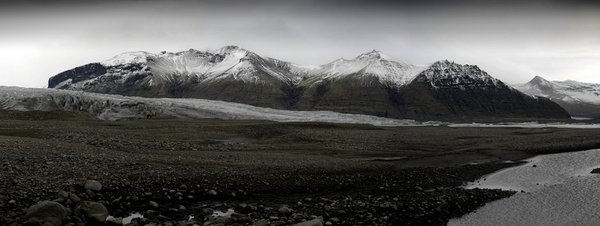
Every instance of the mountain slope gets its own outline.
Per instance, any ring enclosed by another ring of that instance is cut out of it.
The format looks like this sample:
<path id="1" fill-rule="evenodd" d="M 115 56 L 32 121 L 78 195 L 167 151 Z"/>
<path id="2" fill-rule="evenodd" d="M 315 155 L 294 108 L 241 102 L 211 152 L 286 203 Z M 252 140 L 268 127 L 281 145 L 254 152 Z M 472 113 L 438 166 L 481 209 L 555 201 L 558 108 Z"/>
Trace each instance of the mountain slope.
<path id="1" fill-rule="evenodd" d="M 419 117 L 419 115 L 427 115 L 424 117 L 447 118 L 461 117 L 466 118 L 494 117 L 503 118 L 568 118 L 569 114 L 558 105 L 545 98 L 534 98 L 524 94 L 508 86 L 499 80 L 494 78 L 484 71 L 474 65 L 462 65 L 447 61 L 438 61 L 421 73 L 407 86 L 398 93 L 398 103 L 406 108 L 405 114 L 412 118 Z"/>
<path id="2" fill-rule="evenodd" d="M 273 59 L 265 58 L 241 48 L 234 46 L 227 46 L 217 50 L 204 52 L 191 49 L 185 52 L 152 54 L 145 52 L 139 52 L 125 53 L 103 62 L 85 65 L 56 75 L 49 80 L 49 88 L 53 88 L 148 97 L 177 97 L 181 98 L 190 97 L 232 101 L 260 106 L 283 108 L 289 105 L 288 90 L 292 89 L 300 78 L 290 72 L 291 64 Z"/>
<path id="3" fill-rule="evenodd" d="M 404 118 L 404 116 L 391 100 L 390 95 L 396 90 L 410 82 L 418 74 L 427 67 L 393 61 L 389 56 L 375 50 L 361 55 L 349 60 L 340 59 L 321 66 L 311 72 L 307 79 L 303 80 L 300 85 L 303 89 L 303 95 L 293 109 L 306 110 L 331 110 L 341 112 L 356 113 L 398 118 Z"/>
<path id="4" fill-rule="evenodd" d="M 539 76 L 535 76 L 530 82 L 524 84 L 516 85 L 515 88 L 530 95 L 544 97 L 548 98 L 557 103 L 567 110 L 573 117 L 581 117 L 600 118 L 600 84 L 584 83 L 570 80 L 564 81 L 549 81 Z"/>
<path id="5" fill-rule="evenodd" d="M 349 60 L 341 59 L 315 67 L 307 67 L 262 56 L 235 46 L 228 46 L 210 51 L 189 50 L 184 52 L 155 54 L 144 52 L 125 53 L 103 62 L 85 65 L 56 75 L 49 80 L 49 87 L 53 88 L 147 97 L 199 98 L 234 102 L 272 108 L 296 110 L 330 110 L 339 112 L 365 114 L 395 118 L 434 119 L 438 118 L 451 119 L 496 117 L 541 118 L 565 118 L 569 115 L 557 105 L 543 98 L 533 98 L 511 88 L 473 65 L 461 65 L 446 61 L 420 66 L 397 61 L 378 51 L 367 52 Z"/>

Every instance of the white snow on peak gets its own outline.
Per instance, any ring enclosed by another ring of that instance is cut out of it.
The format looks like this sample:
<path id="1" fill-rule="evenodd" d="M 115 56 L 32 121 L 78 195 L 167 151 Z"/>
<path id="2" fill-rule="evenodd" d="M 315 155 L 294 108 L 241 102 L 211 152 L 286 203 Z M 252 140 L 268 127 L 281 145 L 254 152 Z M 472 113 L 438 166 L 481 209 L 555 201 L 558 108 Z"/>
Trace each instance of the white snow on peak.
<path id="1" fill-rule="evenodd" d="M 321 66 L 312 72 L 313 75 L 321 75 L 325 79 L 331 79 L 340 78 L 351 75 L 366 76 L 374 76 L 378 78 L 380 82 L 400 86 L 410 83 L 417 75 L 427 67 L 425 66 L 418 66 L 392 60 L 392 58 L 378 51 L 373 50 L 373 51 L 359 55 L 353 59 L 348 60 L 341 58 L 330 63 Z"/>
<path id="2" fill-rule="evenodd" d="M 393 60 L 392 57 L 387 55 L 380 51 L 374 50 L 371 51 L 366 53 L 364 53 L 355 58 L 360 59 L 380 59 L 389 60 L 387 61 Z"/>
<path id="3" fill-rule="evenodd" d="M 383 53 L 375 50 L 361 54 L 354 58 L 349 60 L 341 58 L 330 63 L 318 66 L 303 66 L 259 55 L 237 46 L 225 46 L 216 50 L 201 51 L 192 49 L 175 53 L 168 53 L 164 51 L 158 54 L 143 52 L 131 52 L 120 54 L 101 63 L 106 66 L 117 66 L 109 71 L 114 74 L 125 75 L 132 73 L 129 69 L 125 69 L 118 66 L 134 63 L 144 65 L 144 71 L 139 72 L 153 76 L 146 80 L 158 85 L 162 79 L 168 81 L 182 77 L 196 77 L 200 80 L 209 82 L 227 78 L 232 78 L 247 82 L 261 82 L 260 76 L 268 75 L 282 81 L 297 84 L 308 78 L 310 82 L 318 82 L 325 79 L 336 79 L 348 76 L 369 77 L 377 78 L 380 83 L 395 86 L 403 86 L 413 81 L 417 76 L 426 71 L 429 79 L 437 79 L 454 80 L 457 84 L 469 77 L 491 83 L 496 84 L 500 82 L 473 65 L 460 65 L 447 61 L 439 61 L 431 65 L 414 65 L 398 61 Z M 81 86 L 81 84 L 71 84 L 70 86 Z"/>
<path id="4" fill-rule="evenodd" d="M 458 64 L 452 61 L 444 60 L 442 61 L 438 61 L 434 63 L 426 70 L 421 74 L 424 74 L 429 81 L 435 86 L 434 81 L 442 81 L 446 83 L 453 84 L 463 84 L 467 85 L 469 80 L 480 81 L 484 82 L 484 83 L 496 86 L 503 82 L 493 77 L 475 65 L 470 65 L 466 64 L 464 65 Z"/>
<path id="5" fill-rule="evenodd" d="M 559 99 L 566 102 L 575 103 L 580 102 L 594 104 L 600 104 L 600 84 L 586 83 L 571 80 L 561 81 L 549 81 L 541 77 L 537 76 L 529 82 L 524 84 L 515 86 L 519 90 L 530 95 L 546 97 L 553 99 Z"/>
<path id="6" fill-rule="evenodd" d="M 237 46 L 229 45 L 230 46 L 225 46 L 223 47 L 210 52 L 217 54 L 225 55 L 226 54 L 237 54 L 238 57 L 242 57 L 251 51 L 246 50 Z"/>
<path id="7" fill-rule="evenodd" d="M 161 52 L 160 54 L 153 54 L 145 52 L 135 52 L 123 53 L 101 63 L 106 66 L 116 66 L 134 63 L 145 65 L 154 77 L 151 81 L 176 79 L 177 76 L 196 76 L 211 81 L 231 77 L 246 82 L 261 82 L 255 72 L 259 70 L 263 71 L 268 74 L 283 81 L 295 81 L 300 79 L 295 78 L 292 73 L 272 68 L 276 60 L 269 58 L 264 58 L 245 49 L 235 46 L 226 46 L 215 50 L 203 51 L 192 49 L 185 51 L 174 53 Z M 311 70 L 307 68 L 297 67 L 296 71 L 300 72 Z M 279 64 L 292 64 L 286 62 L 278 61 Z"/>
<path id="8" fill-rule="evenodd" d="M 535 76 L 529 83 L 529 84 L 538 86 L 547 87 L 553 87 L 553 86 L 552 82 L 549 81 L 540 76 Z"/>
<path id="9" fill-rule="evenodd" d="M 131 63 L 139 63 L 144 64 L 147 62 L 147 58 L 149 57 L 156 56 L 156 54 L 154 54 L 147 52 L 141 51 L 137 51 L 139 52 L 126 52 L 118 55 L 110 59 L 106 60 L 100 63 L 106 66 L 113 66 Z"/>
<path id="10" fill-rule="evenodd" d="M 568 80 L 566 81 L 554 81 L 553 84 L 555 88 L 554 89 L 563 94 L 570 97 L 571 101 L 578 102 L 585 102 L 595 104 L 600 104 L 600 84 L 586 83 Z"/>

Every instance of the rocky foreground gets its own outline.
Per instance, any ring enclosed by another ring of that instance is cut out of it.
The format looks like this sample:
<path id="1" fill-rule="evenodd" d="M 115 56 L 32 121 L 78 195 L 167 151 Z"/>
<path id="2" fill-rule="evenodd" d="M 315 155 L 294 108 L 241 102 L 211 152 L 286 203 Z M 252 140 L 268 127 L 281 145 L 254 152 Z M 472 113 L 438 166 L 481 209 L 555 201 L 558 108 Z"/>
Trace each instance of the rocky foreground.
<path id="1" fill-rule="evenodd" d="M 439 177 L 459 177 L 460 169 L 445 170 L 439 169 L 426 169 L 425 172 L 415 169 L 405 172 L 404 178 L 393 178 L 401 175 L 386 175 L 386 173 L 376 175 L 338 176 L 323 176 L 318 179 L 330 182 L 340 182 L 333 191 L 296 194 L 290 193 L 287 198 L 284 193 L 276 194 L 251 194 L 241 189 L 236 191 L 234 187 L 214 185 L 215 189 L 208 190 L 205 185 L 186 185 L 173 182 L 167 188 L 134 188 L 125 181 L 107 188 L 95 180 L 87 180 L 81 184 L 73 184 L 70 191 L 60 190 L 53 195 L 41 195 L 39 200 L 48 199 L 26 208 L 22 208 L 34 200 L 25 199 L 11 200 L 1 207 L 10 209 L 2 219 L 2 225 L 205 225 L 444 225 L 449 218 L 456 217 L 473 210 L 490 201 L 509 196 L 510 192 L 486 190 L 467 190 L 454 187 L 451 179 L 439 179 Z M 482 170 L 478 167 L 469 167 L 473 170 Z M 362 184 L 369 180 L 372 186 Z M 325 189 L 317 186 L 313 189 L 320 190 Z M 287 178 L 293 175 L 280 175 Z M 379 177 L 374 180 L 366 177 Z"/>
<path id="2" fill-rule="evenodd" d="M 510 196 L 510 192 L 495 190 L 466 190 L 460 186 L 481 176 L 515 164 L 503 161 L 522 158 L 542 150 L 532 148 L 550 144 L 547 138 L 592 146 L 571 137 L 571 130 L 550 129 L 412 128 L 380 128 L 371 126 L 316 124 L 287 124 L 264 122 L 189 121 L 163 120 L 108 122 L 81 120 L 3 120 L 0 129 L 0 225 L 11 225 L 224 225 L 445 225 L 448 219 L 461 216 L 491 201 Z M 519 145 L 520 139 L 532 143 L 527 152 L 515 150 L 511 145 Z M 588 130 L 586 139 L 600 135 L 596 130 Z M 132 214 L 144 217 L 132 219 Z M 489 145 L 497 147 L 490 152 Z M 579 148 L 567 143 L 571 149 Z M 483 161 L 488 163 L 469 164 Z"/>

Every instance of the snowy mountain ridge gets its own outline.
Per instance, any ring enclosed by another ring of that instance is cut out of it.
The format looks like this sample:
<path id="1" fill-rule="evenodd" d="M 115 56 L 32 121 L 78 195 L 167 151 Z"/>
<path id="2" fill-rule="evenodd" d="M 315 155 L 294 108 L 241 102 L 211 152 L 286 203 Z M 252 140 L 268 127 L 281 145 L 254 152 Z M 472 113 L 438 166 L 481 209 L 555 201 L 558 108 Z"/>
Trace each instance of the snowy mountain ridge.
<path id="1" fill-rule="evenodd" d="M 380 82 L 397 86 L 402 86 L 411 82 L 418 74 L 424 70 L 427 66 L 419 66 L 393 60 L 390 56 L 386 55 L 379 51 L 374 50 L 370 52 L 362 54 L 353 59 L 348 60 L 341 58 L 328 64 L 322 65 L 315 70 L 311 72 L 312 76 L 321 76 L 325 79 L 334 79 L 352 75 L 373 76 L 377 77 Z"/>
<path id="2" fill-rule="evenodd" d="M 586 117 L 600 117 L 600 84 L 588 83 L 580 82 L 571 80 L 561 81 L 549 81 L 540 76 L 535 76 L 532 80 L 524 84 L 515 85 L 515 88 L 524 93 L 534 96 L 546 97 L 556 102 L 569 111 L 573 116 Z"/>
<path id="3" fill-rule="evenodd" d="M 486 117 L 521 117 L 564 118 L 569 115 L 559 106 L 544 98 L 532 98 L 513 89 L 474 65 L 463 65 L 448 61 L 438 61 L 430 65 L 415 65 L 395 60 L 382 52 L 374 50 L 359 55 L 351 59 L 340 59 L 318 66 L 304 66 L 260 55 L 236 46 L 226 46 L 215 50 L 200 51 L 192 49 L 176 53 L 164 52 L 157 53 L 139 52 L 124 53 L 99 63 L 90 63 L 58 74 L 49 78 L 48 87 L 52 88 L 131 96 L 173 98 L 194 98 L 227 101 L 263 107 L 291 110 L 329 110 L 338 112 L 364 114 L 395 118 L 406 118 L 428 120 L 442 118 Z"/>
<path id="4" fill-rule="evenodd" d="M 306 79 L 319 80 L 327 80 L 343 78 L 347 76 L 372 76 L 378 79 L 383 84 L 395 86 L 403 86 L 414 80 L 419 74 L 428 69 L 437 70 L 458 69 L 456 64 L 445 61 L 439 61 L 429 65 L 415 65 L 395 60 L 391 57 L 379 51 L 373 50 L 348 60 L 341 58 L 329 63 L 317 66 L 306 66 L 262 56 L 237 46 L 227 46 L 214 50 L 202 51 L 191 49 L 187 51 L 173 53 L 164 51 L 156 54 L 143 51 L 122 53 L 104 61 L 98 63 L 107 68 L 107 73 L 99 76 L 120 79 L 124 82 L 129 79 L 147 75 L 143 83 L 151 86 L 163 80 L 192 80 L 198 82 L 208 82 L 226 78 L 230 78 L 246 82 L 261 82 L 263 78 L 255 74 L 260 72 L 284 82 L 297 84 Z M 76 82 L 63 80 L 51 88 L 70 88 L 78 90 L 84 87 L 93 85 L 93 81 L 80 81 Z M 446 72 L 441 79 L 448 79 L 453 76 L 455 81 L 471 74 L 454 75 Z M 487 76 L 480 76 L 474 79 L 486 79 L 495 84 L 497 80 Z M 432 72 L 427 77 L 436 76 Z"/>
<path id="5" fill-rule="evenodd" d="M 292 74 L 272 69 L 269 64 L 276 60 L 269 58 L 264 58 L 254 53 L 236 46 L 226 46 L 219 49 L 208 51 L 201 51 L 192 49 L 176 53 L 164 52 L 157 54 L 149 53 L 144 51 L 123 53 L 99 63 L 107 67 L 117 67 L 125 65 L 139 65 L 156 75 L 152 80 L 161 79 L 173 80 L 182 77 L 194 77 L 201 80 L 215 80 L 229 76 L 247 82 L 258 82 L 260 78 L 253 76 L 256 71 L 263 71 L 272 76 L 283 81 L 293 81 L 298 80 Z"/>
<path id="6" fill-rule="evenodd" d="M 458 85 L 462 87 L 467 86 L 497 86 L 504 83 L 493 77 L 475 65 L 462 65 L 446 60 L 442 61 L 438 61 L 433 64 L 426 70 L 422 72 L 430 82 L 432 86 L 436 87 L 445 86 L 450 84 L 454 85 Z"/>
<path id="7" fill-rule="evenodd" d="M 582 102 L 596 104 L 600 104 L 600 84 L 588 83 L 580 82 L 571 80 L 561 81 L 550 81 L 536 75 L 530 82 L 516 86 L 516 88 L 528 94 L 538 96 L 556 98 L 566 102 Z"/>

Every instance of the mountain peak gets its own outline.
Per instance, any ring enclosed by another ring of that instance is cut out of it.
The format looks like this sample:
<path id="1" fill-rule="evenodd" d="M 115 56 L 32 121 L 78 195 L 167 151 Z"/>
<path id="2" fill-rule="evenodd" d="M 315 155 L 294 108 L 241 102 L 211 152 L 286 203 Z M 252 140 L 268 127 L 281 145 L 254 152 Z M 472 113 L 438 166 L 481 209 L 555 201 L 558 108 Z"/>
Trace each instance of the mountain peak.
<path id="1" fill-rule="evenodd" d="M 532 80 L 528 82 L 528 84 L 533 85 L 544 87 L 552 87 L 552 82 L 551 82 L 540 76 L 535 76 Z"/>
<path id="2" fill-rule="evenodd" d="M 372 50 L 372 51 L 359 55 L 356 59 L 370 59 L 381 60 L 379 59 L 387 60 L 391 60 L 393 59 L 389 56 L 380 51 L 376 50 Z"/>
<path id="3" fill-rule="evenodd" d="M 227 45 L 215 50 L 215 52 L 220 53 L 225 53 L 242 52 L 251 52 L 247 50 L 235 45 Z"/>
<path id="4" fill-rule="evenodd" d="M 540 81 L 545 82 L 550 82 L 544 78 L 540 76 L 536 76 L 530 81 L 532 82 L 536 82 Z"/>
<path id="5" fill-rule="evenodd" d="M 227 51 L 238 50 L 242 49 L 241 47 L 234 45 L 226 45 L 228 46 L 224 46 L 219 49 L 220 50 Z"/>
<path id="6" fill-rule="evenodd" d="M 501 81 L 493 77 L 475 65 L 464 64 L 464 65 L 453 62 L 455 61 L 443 60 L 435 62 L 426 70 L 422 73 L 428 81 L 429 80 L 434 87 L 449 86 L 475 86 L 488 87 L 492 86 L 496 87 L 504 85 Z"/>
<path id="7" fill-rule="evenodd" d="M 107 66 L 111 66 L 123 64 L 134 63 L 145 63 L 148 57 L 150 56 L 154 56 L 154 54 L 148 52 L 142 51 L 139 51 L 135 52 L 125 52 L 117 55 L 109 59 L 102 62 L 100 63 Z"/>
<path id="8" fill-rule="evenodd" d="M 458 64 L 453 61 L 450 61 L 446 59 L 442 60 L 440 60 L 433 63 L 432 66 L 443 66 L 458 65 Z"/>

